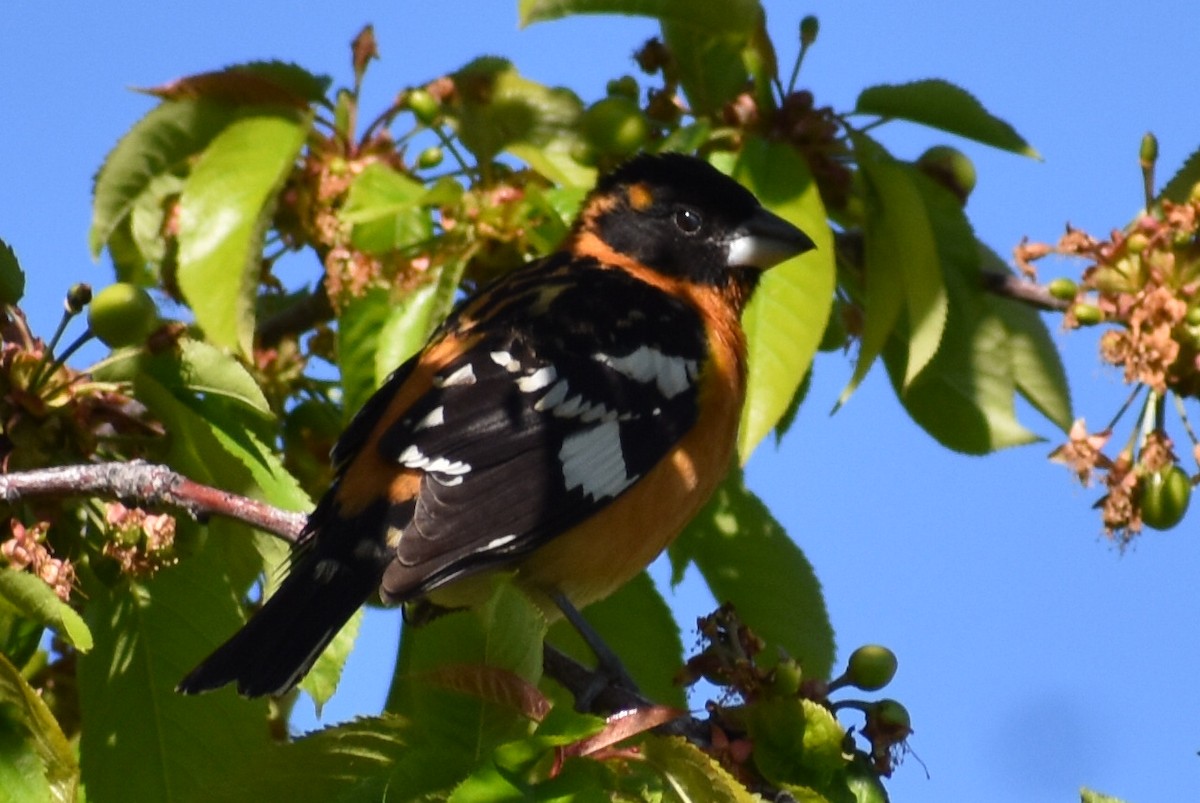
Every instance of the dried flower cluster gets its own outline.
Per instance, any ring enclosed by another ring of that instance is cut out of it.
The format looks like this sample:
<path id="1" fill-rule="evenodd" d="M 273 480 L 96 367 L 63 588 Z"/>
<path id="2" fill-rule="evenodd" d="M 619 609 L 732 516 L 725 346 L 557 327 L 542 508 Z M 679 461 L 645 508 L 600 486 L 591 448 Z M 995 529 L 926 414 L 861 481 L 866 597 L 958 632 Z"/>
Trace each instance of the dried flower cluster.
<path id="1" fill-rule="evenodd" d="M 1114 459 L 1102 452 L 1128 403 L 1105 430 L 1089 434 L 1082 419 L 1073 425 L 1068 442 L 1051 452 L 1051 459 L 1066 464 L 1082 484 L 1088 485 L 1096 472 L 1107 493 L 1096 505 L 1101 509 L 1105 531 L 1123 545 L 1140 532 L 1144 523 L 1159 527 L 1159 481 L 1167 472 L 1180 470 L 1171 440 L 1165 432 L 1165 401 L 1173 395 L 1177 401 L 1200 396 L 1200 184 L 1185 204 L 1165 201 L 1104 241 L 1070 227 L 1056 245 L 1024 242 L 1015 250 L 1015 258 L 1025 275 L 1036 276 L 1034 262 L 1052 254 L 1089 259 L 1080 284 L 1057 279 L 1058 295 L 1069 303 L 1063 322 L 1068 329 L 1104 323 L 1110 326 L 1100 337 L 1099 349 L 1102 360 L 1121 369 L 1125 382 L 1136 387 L 1134 397 L 1145 390 L 1146 396 L 1129 442 Z M 1187 486 L 1177 486 L 1175 506 L 1187 509 Z M 1164 517 L 1173 526 L 1174 515 Z M 1200 446 L 1193 449 L 1200 461 Z"/>
<path id="2" fill-rule="evenodd" d="M 75 570 L 70 560 L 55 558 L 45 542 L 50 526 L 48 522 L 41 522 L 29 527 L 14 518 L 10 521 L 11 537 L 0 544 L 0 554 L 13 570 L 28 570 L 49 585 L 61 600 L 68 601 L 75 581 Z"/>
<path id="3" fill-rule="evenodd" d="M 109 527 L 109 540 L 104 543 L 103 554 L 117 561 L 125 575 L 148 576 L 165 566 L 173 565 L 178 560 L 174 550 L 176 520 L 170 514 L 151 514 L 139 508 L 129 508 L 118 502 L 105 504 L 105 519 Z"/>

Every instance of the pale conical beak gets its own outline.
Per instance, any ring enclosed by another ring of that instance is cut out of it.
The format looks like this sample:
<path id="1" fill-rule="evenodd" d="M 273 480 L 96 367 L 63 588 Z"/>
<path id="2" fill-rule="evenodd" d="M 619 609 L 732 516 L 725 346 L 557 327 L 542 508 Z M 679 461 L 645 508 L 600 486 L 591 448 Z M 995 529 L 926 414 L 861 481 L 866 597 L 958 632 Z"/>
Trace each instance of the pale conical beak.
<path id="1" fill-rule="evenodd" d="M 749 267 L 763 270 L 768 269 L 786 260 L 815 248 L 815 244 L 808 235 L 792 224 L 761 207 L 743 224 L 736 229 L 728 241 L 728 264 L 732 267 Z"/>

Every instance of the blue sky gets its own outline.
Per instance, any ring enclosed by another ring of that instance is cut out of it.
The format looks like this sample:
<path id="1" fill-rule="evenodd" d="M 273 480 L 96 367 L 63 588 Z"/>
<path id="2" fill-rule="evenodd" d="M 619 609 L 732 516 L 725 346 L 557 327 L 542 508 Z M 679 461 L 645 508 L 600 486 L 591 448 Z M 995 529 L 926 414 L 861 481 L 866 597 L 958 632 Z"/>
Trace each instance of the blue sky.
<path id="1" fill-rule="evenodd" d="M 1196 511 L 1174 532 L 1147 535 L 1122 555 L 1104 540 L 1091 503 L 1100 493 L 1073 485 L 1065 470 L 1044 459 L 1058 435 L 1030 410 L 1022 416 L 1051 442 L 975 459 L 946 452 L 907 420 L 881 373 L 873 374 L 841 412 L 827 414 L 850 373 L 844 359 L 821 355 L 807 406 L 780 450 L 764 446 L 750 464 L 749 481 L 805 550 L 823 582 L 842 654 L 865 642 L 883 642 L 899 653 L 900 671 L 888 692 L 909 707 L 916 731 L 910 743 L 924 764 L 907 760 L 889 784 L 894 801 L 1074 801 L 1082 784 L 1136 801 L 1195 799 L 1200 789 L 1200 690 L 1195 573 L 1200 561 Z M 383 57 L 370 71 L 365 108 L 381 108 L 397 89 L 435 77 L 484 52 L 507 56 L 536 81 L 566 84 L 587 100 L 600 97 L 607 78 L 635 70 L 628 55 L 655 30 L 649 21 L 594 17 L 517 29 L 515 2 L 451 0 L 435 4 L 347 2 L 316 7 L 282 2 L 168 4 L 136 0 L 120 3 L 8 3 L 0 18 L 0 236 L 16 249 L 29 273 L 26 307 L 38 332 L 52 332 L 65 288 L 73 281 L 109 282 L 110 266 L 92 263 L 86 250 L 91 178 L 106 152 L 152 102 L 127 90 L 246 60 L 280 57 L 348 81 L 348 42 L 365 22 L 374 22 Z M 1200 142 L 1200 113 L 1194 101 L 1194 54 L 1200 28 L 1190 2 L 1094 3 L 958 2 L 804 4 L 780 1 L 766 3 L 782 64 L 791 64 L 795 25 L 805 12 L 821 17 L 821 34 L 800 78 L 821 102 L 846 110 L 864 86 L 939 76 L 961 84 L 1016 127 L 1046 158 L 1041 163 L 957 142 L 976 162 L 980 183 L 967 209 L 980 237 L 1004 256 L 1024 235 L 1052 241 L 1068 221 L 1099 234 L 1124 223 L 1140 206 L 1137 142 L 1148 128 L 1159 133 L 1164 179 Z M 399 616 L 376 612 L 343 690 L 324 711 L 324 723 L 380 710 Z M 1062 336 L 1050 320 L 1066 359 L 1077 413 L 1100 427 L 1124 397 L 1118 376 L 1098 364 L 1091 333 Z M 881 137 L 899 155 L 911 158 L 948 136 L 891 125 Z M 709 609 L 687 584 L 675 597 L 684 622 Z"/>

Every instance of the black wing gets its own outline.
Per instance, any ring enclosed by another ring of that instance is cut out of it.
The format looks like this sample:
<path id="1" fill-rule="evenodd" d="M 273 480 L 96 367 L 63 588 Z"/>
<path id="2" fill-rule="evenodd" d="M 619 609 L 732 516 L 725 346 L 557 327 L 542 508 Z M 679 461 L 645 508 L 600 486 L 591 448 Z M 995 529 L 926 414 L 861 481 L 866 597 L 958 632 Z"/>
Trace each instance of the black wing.
<path id="1" fill-rule="evenodd" d="M 704 327 L 691 306 L 623 272 L 590 261 L 570 263 L 568 280 L 563 265 L 551 260 L 519 272 L 492 308 L 487 301 L 463 312 L 474 317 L 450 321 L 445 332 L 466 332 L 473 347 L 439 372 L 431 389 L 383 434 L 376 447 L 386 459 L 423 473 L 417 498 L 389 512 L 389 525 L 402 531 L 383 581 L 383 595 L 395 600 L 410 599 L 463 575 L 514 560 L 609 504 L 653 467 L 695 423 L 698 415 L 698 375 L 707 352 Z"/>

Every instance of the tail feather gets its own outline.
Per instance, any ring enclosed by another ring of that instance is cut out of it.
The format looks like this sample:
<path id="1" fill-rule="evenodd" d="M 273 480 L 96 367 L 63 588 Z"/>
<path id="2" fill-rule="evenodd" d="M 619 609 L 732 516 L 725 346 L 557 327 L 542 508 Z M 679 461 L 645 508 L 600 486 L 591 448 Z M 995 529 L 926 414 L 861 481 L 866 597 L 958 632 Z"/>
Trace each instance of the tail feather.
<path id="1" fill-rule="evenodd" d="M 378 564 L 361 561 L 350 562 L 320 555 L 314 550 L 297 561 L 280 587 L 242 629 L 216 650 L 178 684 L 177 692 L 195 694 L 236 682 L 239 694 L 249 697 L 283 694 L 299 683 L 325 648 L 346 622 L 377 587 L 380 577 Z"/>

